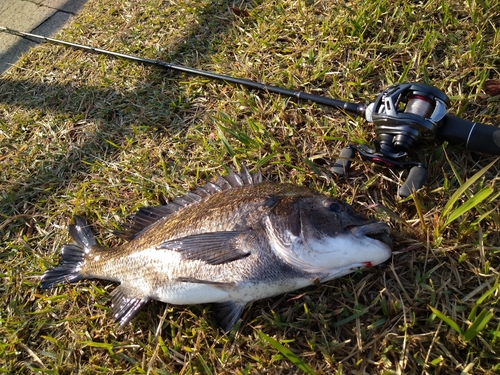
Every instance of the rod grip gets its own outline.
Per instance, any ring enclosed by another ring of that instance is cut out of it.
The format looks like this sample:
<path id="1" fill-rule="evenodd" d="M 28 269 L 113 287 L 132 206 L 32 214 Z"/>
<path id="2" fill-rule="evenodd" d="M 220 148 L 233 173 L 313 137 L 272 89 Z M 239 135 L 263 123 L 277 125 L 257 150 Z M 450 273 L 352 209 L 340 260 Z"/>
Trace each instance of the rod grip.
<path id="1" fill-rule="evenodd" d="M 340 153 L 339 157 L 335 162 L 331 169 L 332 172 L 340 176 L 344 176 L 348 174 L 352 160 L 355 155 L 355 150 L 349 147 L 343 149 Z"/>
<path id="2" fill-rule="evenodd" d="M 405 182 L 401 187 L 398 192 L 401 197 L 407 197 L 411 195 L 415 191 L 423 187 L 424 183 L 427 178 L 428 174 L 427 168 L 423 166 L 415 166 L 411 168 L 407 178 Z"/>
<path id="3" fill-rule="evenodd" d="M 438 129 L 437 136 L 440 140 L 449 142 L 451 144 L 462 145 L 469 150 L 494 155 L 500 155 L 500 128 L 493 126 L 475 122 L 471 122 L 452 115 L 446 115 L 441 126 Z"/>

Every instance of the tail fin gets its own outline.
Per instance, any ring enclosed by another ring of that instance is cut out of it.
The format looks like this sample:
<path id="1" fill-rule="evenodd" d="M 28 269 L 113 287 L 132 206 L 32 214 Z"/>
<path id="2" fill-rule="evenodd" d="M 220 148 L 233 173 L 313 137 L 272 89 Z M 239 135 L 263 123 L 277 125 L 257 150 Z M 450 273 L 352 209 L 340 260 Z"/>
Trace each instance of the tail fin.
<path id="1" fill-rule="evenodd" d="M 85 219 L 79 216 L 75 216 L 75 224 L 69 225 L 69 232 L 72 237 L 78 244 L 67 244 L 62 247 L 62 259 L 57 267 L 48 270 L 41 276 L 41 289 L 48 289 L 61 282 L 75 282 L 85 277 L 80 273 L 82 266 L 85 262 L 85 255 L 89 252 L 91 248 L 97 245 L 93 232 L 87 225 Z"/>

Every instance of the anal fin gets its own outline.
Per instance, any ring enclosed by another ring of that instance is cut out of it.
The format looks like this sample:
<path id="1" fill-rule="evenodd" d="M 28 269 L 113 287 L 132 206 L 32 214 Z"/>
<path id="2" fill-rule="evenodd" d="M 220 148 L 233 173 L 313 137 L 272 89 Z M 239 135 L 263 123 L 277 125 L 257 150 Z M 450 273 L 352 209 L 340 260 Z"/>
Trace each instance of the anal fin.
<path id="1" fill-rule="evenodd" d="M 242 302 L 228 301 L 227 302 L 215 303 L 213 305 L 214 315 L 215 319 L 220 327 L 225 331 L 229 331 L 235 324 L 241 315 L 246 304 L 247 303 Z"/>
<path id="2" fill-rule="evenodd" d="M 127 288 L 121 285 L 114 289 L 111 294 L 112 298 L 112 309 L 114 320 L 119 323 L 122 327 L 130 321 L 150 299 L 138 297 L 132 297 L 130 292 L 127 291 Z"/>

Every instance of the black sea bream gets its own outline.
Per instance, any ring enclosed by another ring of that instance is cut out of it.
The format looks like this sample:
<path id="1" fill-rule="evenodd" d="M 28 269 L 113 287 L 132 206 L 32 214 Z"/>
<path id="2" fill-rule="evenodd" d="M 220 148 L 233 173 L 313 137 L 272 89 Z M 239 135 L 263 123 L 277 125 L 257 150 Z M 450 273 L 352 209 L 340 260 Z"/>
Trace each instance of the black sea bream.
<path id="1" fill-rule="evenodd" d="M 390 228 L 386 224 L 363 217 L 347 204 L 297 185 L 263 182 L 260 173 L 250 174 L 245 167 L 241 173 L 231 172 L 227 177 L 219 177 L 215 183 L 209 183 L 166 205 L 142 208 L 132 218 L 125 231 L 120 233 L 130 241 L 117 248 L 105 248 L 98 245 L 91 230 L 80 216 L 68 229 L 76 244 L 65 245 L 62 250 L 62 260 L 58 266 L 45 272 L 41 279 L 41 288 L 48 289 L 61 282 L 73 282 L 84 279 L 102 279 L 121 283 L 112 293 L 113 317 L 123 326 L 151 299 L 176 304 L 214 303 L 215 317 L 222 328 L 227 331 L 234 325 L 248 302 L 296 290 L 312 284 L 316 280 L 325 282 L 360 268 L 369 267 L 382 263 L 391 256 Z"/>

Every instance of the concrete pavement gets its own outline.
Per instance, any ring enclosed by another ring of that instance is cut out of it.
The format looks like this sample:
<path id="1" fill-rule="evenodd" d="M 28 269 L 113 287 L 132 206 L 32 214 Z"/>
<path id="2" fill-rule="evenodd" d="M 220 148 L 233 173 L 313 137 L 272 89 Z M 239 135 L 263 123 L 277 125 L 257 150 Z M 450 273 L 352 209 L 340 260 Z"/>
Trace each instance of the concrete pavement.
<path id="1" fill-rule="evenodd" d="M 47 36 L 51 36 L 61 29 L 66 23 L 70 22 L 88 0 L 0 0 L 0 26 L 2 26 L 25 32 L 30 32 Z M 37 45 L 37 43 L 6 33 L 0 31 L 0 75 L 12 66 L 18 60 L 21 55 L 32 47 Z"/>

